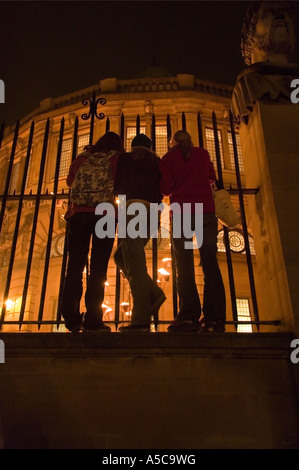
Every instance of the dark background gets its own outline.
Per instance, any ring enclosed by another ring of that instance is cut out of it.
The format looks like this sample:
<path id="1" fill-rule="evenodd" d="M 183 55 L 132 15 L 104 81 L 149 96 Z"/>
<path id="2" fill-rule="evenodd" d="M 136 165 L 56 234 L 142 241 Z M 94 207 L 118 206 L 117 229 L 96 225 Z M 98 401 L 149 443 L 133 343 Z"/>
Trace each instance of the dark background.
<path id="1" fill-rule="evenodd" d="M 5 104 L 0 104 L 0 123 L 12 124 L 39 106 L 40 101 L 48 97 L 54 98 L 97 83 L 102 79 L 111 77 L 124 78 L 133 78 L 152 64 L 154 57 L 158 66 L 166 68 L 171 75 L 190 73 L 200 78 L 233 85 L 237 75 L 244 66 L 240 50 L 240 31 L 249 1 L 61 1 L 0 1 L 0 77 L 5 83 Z M 293 62 L 299 62 L 298 45 Z M 298 15 L 296 20 L 298 29 Z"/>

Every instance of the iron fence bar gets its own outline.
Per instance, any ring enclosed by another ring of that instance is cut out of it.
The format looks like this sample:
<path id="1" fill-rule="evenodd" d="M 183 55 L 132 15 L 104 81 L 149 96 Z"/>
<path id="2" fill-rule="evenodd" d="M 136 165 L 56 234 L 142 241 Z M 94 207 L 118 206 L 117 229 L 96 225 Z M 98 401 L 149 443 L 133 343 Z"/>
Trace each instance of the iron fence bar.
<path id="1" fill-rule="evenodd" d="M 6 207 L 7 197 L 9 189 L 11 176 L 12 172 L 15 154 L 16 147 L 18 138 L 19 128 L 19 120 L 16 125 L 14 135 L 11 153 L 10 158 L 7 175 L 6 180 L 6 182 L 3 196 L 2 201 L 0 216 L 0 233 L 1 233 L 4 216 L 5 211 Z"/>
<path id="2" fill-rule="evenodd" d="M 60 279 L 59 290 L 57 306 L 56 323 L 58 328 L 61 321 L 61 307 L 60 309 L 64 284 L 65 274 L 67 262 L 67 243 L 69 227 L 67 223 L 66 225 L 63 253 L 62 257 L 62 261 Z"/>
<path id="3" fill-rule="evenodd" d="M 152 277 L 154 282 L 157 283 L 158 277 L 157 273 L 158 265 L 158 247 L 157 238 L 158 234 L 154 234 L 152 238 Z M 156 151 L 156 125 L 155 114 L 153 113 L 152 115 L 151 134 L 152 145 L 153 151 L 157 152 Z M 158 313 L 157 311 L 154 315 L 154 323 L 156 328 L 157 328 L 158 320 Z"/>
<path id="4" fill-rule="evenodd" d="M 186 131 L 186 119 L 184 111 L 182 114 L 182 130 Z"/>
<path id="5" fill-rule="evenodd" d="M 41 164 L 40 168 L 36 200 L 31 236 L 27 265 L 23 290 L 21 307 L 20 311 L 19 320 L 19 325 L 21 326 L 23 322 L 25 309 L 28 290 L 29 284 L 29 280 L 32 262 L 33 256 L 34 245 L 36 233 L 38 217 L 40 202 L 40 196 L 43 180 L 44 172 L 47 150 L 49 133 L 50 121 L 48 117 L 46 124 L 41 159 Z"/>
<path id="6" fill-rule="evenodd" d="M 197 127 L 198 131 L 199 147 L 203 148 L 204 146 L 203 137 L 202 126 L 202 122 L 200 113 L 198 111 L 197 116 Z"/>
<path id="7" fill-rule="evenodd" d="M 259 192 L 259 188 L 251 188 L 253 189 L 247 188 L 241 189 L 239 190 L 235 188 L 228 188 L 227 190 L 230 194 L 235 195 L 241 194 L 246 195 L 254 195 L 258 193 Z M 69 193 L 63 191 L 59 193 L 43 193 L 40 195 L 40 199 L 43 200 L 51 200 L 54 194 L 57 198 L 67 199 L 69 197 Z M 26 200 L 35 200 L 37 195 L 36 193 L 31 193 L 29 194 L 24 194 L 23 199 Z M 12 200 L 19 200 L 19 195 L 14 194 L 12 195 L 7 195 L 6 197 L 7 201 Z M 0 200 L 2 200 L 5 196 L 1 194 L 0 195 Z"/>
<path id="8" fill-rule="evenodd" d="M 61 309 L 60 309 L 63 290 L 67 261 L 67 257 L 68 253 L 67 248 L 68 233 L 69 229 L 69 226 L 66 222 L 66 228 L 65 233 L 63 253 L 61 269 L 60 277 L 59 292 L 57 306 L 57 317 L 56 315 L 57 329 L 60 323 L 61 317 Z M 78 134 L 78 117 L 77 115 L 74 124 L 73 138 L 72 157 L 72 163 L 75 159 L 77 154 Z M 70 192 L 69 191 L 68 198 L 68 207 L 70 203 L 69 195 L 70 197 Z"/>
<path id="9" fill-rule="evenodd" d="M 175 319 L 178 313 L 178 307 L 177 286 L 177 276 L 175 258 L 173 244 L 172 230 L 170 230 L 171 253 L 171 257 L 172 281 L 172 290 L 173 310 L 173 318 Z"/>
<path id="10" fill-rule="evenodd" d="M 116 265 L 116 275 L 115 294 L 115 309 L 114 322 L 116 327 L 116 329 L 118 325 L 120 320 L 119 321 L 120 305 L 120 290 L 121 286 L 120 277 L 120 270 Z M 118 237 L 117 239 L 117 248 L 118 248 L 120 244 L 120 240 Z"/>
<path id="11" fill-rule="evenodd" d="M 235 285 L 234 280 L 232 260 L 231 256 L 230 247 L 229 236 L 227 227 L 223 226 L 225 247 L 226 251 L 227 264 L 230 289 L 231 296 L 231 300 L 233 319 L 236 321 L 238 317 L 237 311 Z M 217 163 L 218 181 L 219 189 L 222 189 L 224 186 L 223 181 L 223 177 L 221 164 L 220 147 L 218 135 L 218 129 L 216 115 L 214 111 L 212 114 L 213 127 L 215 144 L 216 159 Z"/>
<path id="12" fill-rule="evenodd" d="M 139 113 L 136 118 L 136 135 L 139 135 L 140 133 L 140 118 Z"/>
<path id="13" fill-rule="evenodd" d="M 77 155 L 78 141 L 78 128 L 79 120 L 78 122 L 78 117 L 77 115 L 74 124 L 73 140 L 72 153 L 72 157 L 71 161 L 72 163 L 75 159 Z"/>
<path id="14" fill-rule="evenodd" d="M 237 189 L 233 188 L 229 188 L 228 191 L 231 194 L 241 194 L 254 195 L 258 193 L 259 192 L 259 188 L 248 188 L 242 189 L 244 188 Z"/>
<path id="15" fill-rule="evenodd" d="M 89 277 L 89 272 L 90 266 L 89 261 L 89 257 L 87 256 L 85 268 L 86 280 L 86 284 L 88 283 Z"/>
<path id="16" fill-rule="evenodd" d="M 34 129 L 34 121 L 32 121 L 29 137 L 26 156 L 21 188 L 15 225 L 12 243 L 9 263 L 6 277 L 6 281 L 2 305 L 0 324 L 0 328 L 5 317 L 6 311 L 6 302 L 8 298 L 10 287 L 13 268 L 18 236 L 21 217 L 23 206 L 23 198 L 25 190 L 27 176 L 28 170 L 33 137 Z"/>
<path id="17" fill-rule="evenodd" d="M 0 130 L 0 147 L 1 149 L 2 142 L 4 135 L 5 123 L 3 120 Z"/>
<path id="18" fill-rule="evenodd" d="M 114 321 L 116 329 L 119 323 L 120 305 L 120 290 L 121 286 L 120 277 L 120 270 L 118 266 L 116 265 L 115 270 L 116 268 L 116 274 L 115 295 L 115 304 Z M 120 138 L 123 145 L 124 147 L 125 125 L 124 116 L 122 112 L 120 120 Z M 120 242 L 120 240 L 118 236 L 117 238 L 117 248 L 119 248 Z"/>
<path id="19" fill-rule="evenodd" d="M 239 190 L 239 202 L 241 213 L 242 226 L 243 230 L 245 244 L 245 248 L 247 264 L 249 280 L 254 314 L 255 321 L 259 320 L 258 308 L 256 294 L 255 284 L 253 271 L 252 262 L 250 251 L 249 237 L 246 219 L 244 202 L 242 192 L 242 185 L 239 166 L 239 162 L 234 124 L 232 112 L 230 110 L 230 124 L 232 137 L 234 157 L 236 174 L 237 181 L 237 185 Z"/>
<path id="20" fill-rule="evenodd" d="M 171 126 L 171 122 L 169 114 L 167 114 L 167 123 L 166 121 L 167 129 L 167 142 L 168 144 L 171 138 L 171 131 L 172 133 Z"/>
<path id="21" fill-rule="evenodd" d="M 92 100 L 90 103 L 90 113 L 91 119 L 90 124 L 89 141 L 89 145 L 92 145 L 93 143 L 94 122 L 94 116 L 95 108 L 94 110 L 95 96 L 95 92 L 93 92 L 92 96 Z M 82 114 L 82 119 L 84 119 Z"/>
<path id="22" fill-rule="evenodd" d="M 169 219 L 170 246 L 171 244 L 171 259 L 172 281 L 172 292 L 173 314 L 173 318 L 177 317 L 178 309 L 177 286 L 177 282 L 176 277 L 177 277 L 175 260 L 174 254 L 171 224 Z M 167 114 L 167 141 L 169 142 L 171 138 L 172 134 L 172 129 L 171 122 L 169 114 Z"/>
<path id="23" fill-rule="evenodd" d="M 151 128 L 151 132 L 152 148 L 155 153 L 156 151 L 156 122 L 155 115 L 153 112 L 152 117 Z"/>
<path id="24" fill-rule="evenodd" d="M 125 127 L 124 116 L 122 112 L 120 122 L 120 136 L 123 147 L 124 147 L 124 141 Z"/>
<path id="25" fill-rule="evenodd" d="M 60 132 L 58 144 L 56 163 L 55 173 L 54 178 L 54 188 L 53 186 L 54 194 L 52 197 L 49 225 L 45 259 L 43 278 L 41 291 L 39 311 L 38 315 L 39 327 L 40 327 L 42 321 L 43 315 L 45 298 L 46 292 L 49 267 L 52 239 L 54 223 L 56 200 L 57 200 L 55 194 L 57 192 L 60 166 L 62 145 L 63 141 L 64 127 L 64 123 L 65 121 L 63 117 L 61 120 Z"/>

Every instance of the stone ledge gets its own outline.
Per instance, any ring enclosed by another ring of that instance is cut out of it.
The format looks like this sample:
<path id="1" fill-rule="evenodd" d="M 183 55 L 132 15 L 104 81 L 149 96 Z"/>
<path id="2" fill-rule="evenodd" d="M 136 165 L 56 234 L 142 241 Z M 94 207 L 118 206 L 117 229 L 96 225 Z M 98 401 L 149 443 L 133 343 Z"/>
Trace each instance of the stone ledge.
<path id="1" fill-rule="evenodd" d="M 238 357 L 259 357 L 290 358 L 290 345 L 293 338 L 292 333 L 238 333 L 171 334 L 167 333 L 134 334 L 112 333 L 99 334 L 95 333 L 81 333 L 77 334 L 65 333 L 0 333 L 0 338 L 5 343 L 5 357 L 30 356 L 136 356 L 171 356 L 175 355 L 188 356 L 215 356 Z"/>

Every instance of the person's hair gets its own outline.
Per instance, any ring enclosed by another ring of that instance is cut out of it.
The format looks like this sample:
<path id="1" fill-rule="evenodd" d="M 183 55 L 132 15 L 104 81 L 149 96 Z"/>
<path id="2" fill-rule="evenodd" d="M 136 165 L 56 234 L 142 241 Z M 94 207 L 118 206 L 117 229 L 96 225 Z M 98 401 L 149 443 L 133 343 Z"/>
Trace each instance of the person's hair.
<path id="1" fill-rule="evenodd" d="M 131 145 L 132 148 L 137 147 L 143 147 L 147 148 L 151 150 L 152 146 L 152 141 L 144 134 L 139 134 L 133 138 Z"/>
<path id="2" fill-rule="evenodd" d="M 183 130 L 179 130 L 174 134 L 172 139 L 174 140 L 176 144 L 174 148 L 175 149 L 179 148 L 182 154 L 183 154 L 183 158 L 184 160 L 188 160 L 190 156 L 192 148 L 194 146 L 190 135 L 189 133 Z"/>
<path id="3" fill-rule="evenodd" d="M 90 150 L 94 153 L 96 152 L 100 152 L 107 153 L 113 150 L 121 152 L 121 153 L 125 151 L 121 140 L 120 136 L 113 132 L 110 131 L 106 133 L 93 145 L 85 147 L 85 149 L 89 149 Z"/>

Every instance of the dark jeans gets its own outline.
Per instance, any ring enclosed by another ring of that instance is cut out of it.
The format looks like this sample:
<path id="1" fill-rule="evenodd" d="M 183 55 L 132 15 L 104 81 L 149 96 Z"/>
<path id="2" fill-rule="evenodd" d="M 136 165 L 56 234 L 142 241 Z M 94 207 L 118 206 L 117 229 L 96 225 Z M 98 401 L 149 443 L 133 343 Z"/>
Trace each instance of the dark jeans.
<path id="1" fill-rule="evenodd" d="M 92 244 L 90 263 L 90 269 L 85 296 L 86 313 L 85 318 L 85 322 L 90 326 L 96 326 L 102 319 L 102 308 L 108 264 L 114 242 L 114 238 L 109 238 L 99 239 L 95 233 L 95 226 L 97 221 L 104 216 L 99 216 L 92 213 L 82 212 L 74 214 L 69 220 L 68 247 L 68 253 L 69 257 L 61 305 L 61 312 L 65 320 L 66 326 L 71 328 L 77 325 L 80 321 L 80 302 L 83 291 L 83 272 L 86 265 L 91 240 Z"/>
<path id="2" fill-rule="evenodd" d="M 114 255 L 115 262 L 119 268 L 125 275 L 129 283 L 133 301 L 132 318 L 130 323 L 137 325 L 146 325 L 150 324 L 151 318 L 151 308 L 154 303 L 162 294 L 163 297 L 163 292 L 150 276 L 147 270 L 146 257 L 144 248 L 151 236 L 149 231 L 148 236 L 144 238 L 139 237 L 135 238 L 126 237 L 122 239 L 120 244 Z M 127 224 L 135 217 L 127 215 Z M 148 228 L 149 226 L 149 208 L 148 210 Z"/>
<path id="3" fill-rule="evenodd" d="M 225 292 L 222 278 L 217 259 L 217 244 L 218 222 L 216 217 L 213 213 L 203 214 L 203 241 L 202 245 L 199 249 L 200 253 L 201 264 L 204 276 L 204 289 L 203 314 L 206 320 L 225 320 L 226 316 L 226 307 Z M 193 320 L 197 321 L 201 315 L 201 304 L 195 280 L 194 259 L 193 250 L 184 248 L 184 242 L 193 239 L 185 238 L 182 230 L 182 237 L 172 239 L 177 273 L 177 287 L 179 299 L 179 318 L 183 320 Z M 192 216 L 191 221 L 194 227 L 194 216 Z"/>

